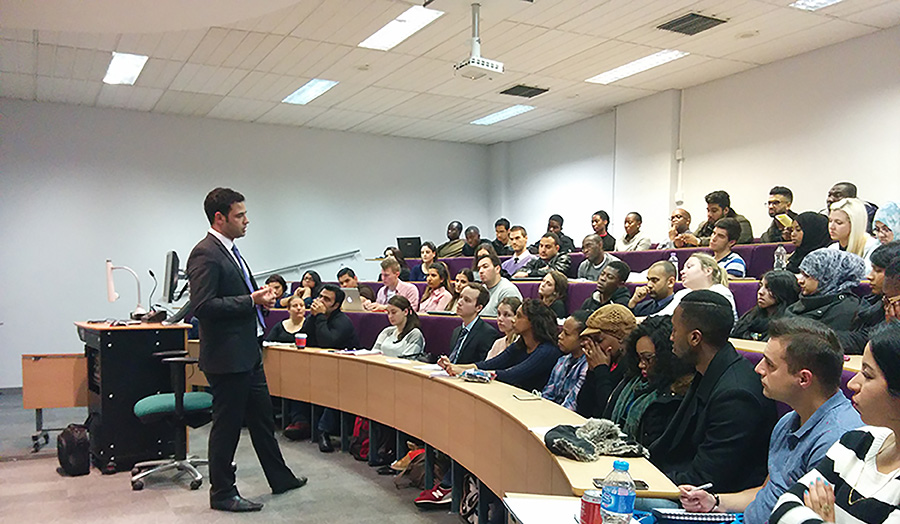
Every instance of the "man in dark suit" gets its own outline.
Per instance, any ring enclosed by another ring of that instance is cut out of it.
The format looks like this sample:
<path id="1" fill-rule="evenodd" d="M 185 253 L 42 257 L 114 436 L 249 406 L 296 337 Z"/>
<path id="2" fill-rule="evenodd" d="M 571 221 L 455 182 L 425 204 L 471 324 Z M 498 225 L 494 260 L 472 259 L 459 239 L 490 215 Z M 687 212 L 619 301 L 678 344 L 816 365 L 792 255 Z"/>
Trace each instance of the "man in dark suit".
<path id="1" fill-rule="evenodd" d="M 210 505 L 212 509 L 239 512 L 260 510 L 264 506 L 241 497 L 235 485 L 235 475 L 232 463 L 240 435 L 242 422 L 246 421 L 254 447 L 273 493 L 278 494 L 303 486 L 308 480 L 304 477 L 296 477 L 286 465 L 274 436 L 274 419 L 261 356 L 263 329 L 261 306 L 272 307 L 276 298 L 268 286 L 258 288 L 245 261 L 234 243 L 235 239 L 245 235 L 248 222 L 244 197 L 231 189 L 217 188 L 209 193 L 204 202 L 204 209 L 211 225 L 207 236 L 194 247 L 187 262 L 191 301 L 194 315 L 199 321 L 200 339 L 199 365 L 208 380 L 213 397 L 212 420 L 208 449 L 210 480 Z"/>
<path id="2" fill-rule="evenodd" d="M 449 361 L 454 364 L 470 364 L 484 360 L 494 342 L 499 338 L 499 334 L 493 327 L 482 320 L 479 315 L 490 299 L 489 291 L 480 283 L 469 283 L 460 293 L 457 305 L 457 314 L 461 317 L 463 324 L 454 329 L 451 337 Z"/>
<path id="3" fill-rule="evenodd" d="M 712 482 L 717 492 L 735 492 L 761 485 L 766 480 L 768 446 L 771 432 L 776 420 L 775 402 L 763 396 L 760 380 L 751 363 L 737 352 L 728 340 L 734 321 L 730 302 L 720 294 L 707 290 L 697 290 L 686 295 L 674 312 L 672 333 L 673 351 L 679 358 L 695 367 L 696 374 L 676 414 L 662 435 L 649 446 L 651 461 L 676 484 L 698 485 Z"/>

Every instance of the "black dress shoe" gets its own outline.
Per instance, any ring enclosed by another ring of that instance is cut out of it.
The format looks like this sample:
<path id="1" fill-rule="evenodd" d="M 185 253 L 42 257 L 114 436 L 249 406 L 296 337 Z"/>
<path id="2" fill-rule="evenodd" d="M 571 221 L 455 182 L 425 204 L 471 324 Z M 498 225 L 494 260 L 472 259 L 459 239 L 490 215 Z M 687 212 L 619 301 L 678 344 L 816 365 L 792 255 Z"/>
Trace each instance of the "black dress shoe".
<path id="1" fill-rule="evenodd" d="M 272 489 L 272 493 L 277 495 L 282 494 L 288 491 L 299 488 L 305 485 L 309 480 L 304 476 L 299 476 L 294 479 L 293 482 L 290 482 L 284 486 L 280 486 Z"/>
<path id="2" fill-rule="evenodd" d="M 333 452 L 334 448 L 331 442 L 330 435 L 325 432 L 321 432 L 319 438 L 318 445 L 320 452 Z"/>
<path id="3" fill-rule="evenodd" d="M 235 495 L 232 497 L 221 500 L 210 500 L 210 505 L 211 509 L 232 512 L 246 512 L 259 511 L 263 508 L 263 504 L 254 502 L 244 498 L 239 495 Z"/>

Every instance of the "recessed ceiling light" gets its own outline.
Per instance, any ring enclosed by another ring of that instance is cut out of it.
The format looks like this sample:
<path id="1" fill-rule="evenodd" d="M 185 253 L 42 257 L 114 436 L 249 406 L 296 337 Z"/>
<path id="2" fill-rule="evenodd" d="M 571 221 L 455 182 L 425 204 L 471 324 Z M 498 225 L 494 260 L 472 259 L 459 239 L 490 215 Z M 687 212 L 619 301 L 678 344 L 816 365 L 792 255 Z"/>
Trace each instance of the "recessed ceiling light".
<path id="1" fill-rule="evenodd" d="M 791 7 L 808 11 L 815 11 L 833 5 L 842 1 L 843 0 L 800 0 L 788 5 Z"/>
<path id="2" fill-rule="evenodd" d="M 141 72 L 148 59 L 148 56 L 124 53 L 112 52 L 112 57 L 106 73 L 103 79 L 103 83 L 110 84 L 129 85 L 133 85 Z"/>
<path id="3" fill-rule="evenodd" d="M 688 55 L 690 53 L 676 50 L 663 50 L 608 71 L 584 80 L 591 83 L 608 84 L 664 64 Z"/>
<path id="4" fill-rule="evenodd" d="M 357 45 L 360 47 L 386 51 L 397 45 L 444 14 L 444 12 L 419 6 L 411 7 L 370 36 Z"/>
<path id="5" fill-rule="evenodd" d="M 471 122 L 469 124 L 480 125 L 490 125 L 500 121 L 505 120 L 535 109 L 535 107 L 527 105 L 515 105 L 505 109 L 486 116 Z"/>
<path id="6" fill-rule="evenodd" d="M 325 93 L 339 83 L 331 80 L 317 79 L 313 79 L 282 100 L 282 103 L 286 103 L 300 105 L 304 105 Z"/>

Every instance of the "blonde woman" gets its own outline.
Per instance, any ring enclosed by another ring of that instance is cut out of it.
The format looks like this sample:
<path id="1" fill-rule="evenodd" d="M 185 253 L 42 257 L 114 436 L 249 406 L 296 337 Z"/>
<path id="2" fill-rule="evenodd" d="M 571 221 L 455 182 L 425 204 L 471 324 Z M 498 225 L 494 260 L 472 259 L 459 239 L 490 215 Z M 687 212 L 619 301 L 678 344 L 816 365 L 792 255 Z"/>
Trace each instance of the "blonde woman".
<path id="1" fill-rule="evenodd" d="M 728 276 L 724 269 L 720 267 L 713 257 L 704 253 L 695 253 L 688 258 L 681 272 L 681 278 L 684 289 L 675 293 L 671 302 L 662 310 L 655 315 L 672 315 L 683 297 L 692 291 L 706 289 L 719 293 L 730 301 L 736 321 L 738 317 L 734 297 L 728 286 Z"/>
<path id="2" fill-rule="evenodd" d="M 487 354 L 486 361 L 498 355 L 518 339 L 518 335 L 513 328 L 516 313 L 522 301 L 518 297 L 510 296 L 502 299 L 498 307 L 497 322 L 498 327 L 504 336 L 496 340 Z"/>
<path id="3" fill-rule="evenodd" d="M 832 249 L 838 249 L 861 256 L 866 262 L 866 270 L 871 272 L 870 254 L 879 245 L 879 241 L 866 233 L 867 215 L 865 204 L 857 198 L 846 198 L 833 203 L 829 215 L 829 234 L 834 243 L 828 247 Z"/>

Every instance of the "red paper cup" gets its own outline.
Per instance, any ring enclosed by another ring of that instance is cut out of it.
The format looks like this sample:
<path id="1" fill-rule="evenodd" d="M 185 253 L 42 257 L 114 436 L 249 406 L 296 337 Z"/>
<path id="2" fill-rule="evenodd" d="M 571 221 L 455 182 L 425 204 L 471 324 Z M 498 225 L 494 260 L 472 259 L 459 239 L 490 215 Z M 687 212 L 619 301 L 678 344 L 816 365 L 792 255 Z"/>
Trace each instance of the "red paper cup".
<path id="1" fill-rule="evenodd" d="M 307 339 L 307 335 L 302 333 L 296 333 L 295 336 L 295 344 L 297 348 L 304 348 L 306 347 Z"/>

